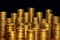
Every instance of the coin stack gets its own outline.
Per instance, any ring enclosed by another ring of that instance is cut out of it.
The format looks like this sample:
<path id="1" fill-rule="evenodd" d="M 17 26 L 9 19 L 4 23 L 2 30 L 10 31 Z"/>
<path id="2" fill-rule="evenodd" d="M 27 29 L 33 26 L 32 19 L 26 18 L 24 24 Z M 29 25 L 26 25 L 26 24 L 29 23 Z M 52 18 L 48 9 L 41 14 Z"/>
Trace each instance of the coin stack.
<path id="1" fill-rule="evenodd" d="M 48 37 L 47 33 L 47 30 L 45 29 L 40 29 L 40 40 L 47 40 L 47 35 Z"/>
<path id="2" fill-rule="evenodd" d="M 23 20 L 24 18 L 24 23 L 27 24 L 28 24 L 29 20 L 29 13 L 27 12 L 24 13 L 24 17 Z"/>
<path id="3" fill-rule="evenodd" d="M 32 29 L 31 29 L 27 31 L 27 40 L 35 40 L 35 31 Z"/>
<path id="4" fill-rule="evenodd" d="M 28 8 L 29 16 L 30 23 L 32 23 L 34 15 L 35 8 Z"/>
<path id="5" fill-rule="evenodd" d="M 47 21 L 48 24 L 49 22 L 51 29 L 50 28 L 51 32 L 51 36 L 52 35 L 51 38 L 53 38 L 53 32 L 52 34 L 53 31 L 53 18 L 54 14 L 53 16 L 52 11 L 51 9 L 46 9 L 46 16 L 45 14 Z"/>
<path id="6" fill-rule="evenodd" d="M 39 24 L 43 23 L 42 22 L 43 16 L 43 12 L 36 12 L 36 17 L 38 17 Z"/>
<path id="7" fill-rule="evenodd" d="M 24 25 L 25 29 L 24 27 L 25 31 L 25 39 L 27 40 L 27 30 L 29 29 L 29 25 Z"/>
<path id="8" fill-rule="evenodd" d="M 7 15 L 5 11 L 1 11 L 3 12 L 0 12 L 0 37 L 1 39 L 0 40 L 4 40 L 5 32 L 6 20 L 6 15 Z"/>
<path id="9" fill-rule="evenodd" d="M 45 16 L 47 17 L 43 18 L 43 12 L 36 12 L 36 16 L 34 16 L 35 10 L 35 8 L 31 7 L 29 9 L 28 7 L 28 12 L 24 12 L 24 9 L 20 8 L 22 9 L 17 9 L 17 13 L 11 13 L 11 17 L 9 18 L 5 17 L 7 16 L 7 12 L 4 11 L 0 12 L 0 40 L 53 40 L 51 39 L 55 40 L 59 40 L 60 38 L 60 17 L 58 16 L 54 16 L 54 14 L 53 14 L 51 9 L 46 9 L 45 14 L 46 12 Z"/>
<path id="10" fill-rule="evenodd" d="M 17 21 L 16 19 L 17 23 L 16 21 L 18 27 L 18 25 L 19 25 L 24 21 L 23 18 L 24 9 L 18 9 L 17 12 L 18 12 L 17 15 Z"/>
<path id="11" fill-rule="evenodd" d="M 5 38 L 6 36 L 6 40 L 15 40 L 16 38 L 16 34 L 14 30 L 14 25 L 13 27 L 14 23 L 13 25 L 12 20 L 11 18 L 7 18 L 7 22 L 6 26 L 5 30 L 6 28 L 6 33 L 5 31 L 6 35 Z"/>
<path id="12" fill-rule="evenodd" d="M 24 28 L 19 28 L 18 26 L 17 31 L 17 35 L 16 33 L 17 39 L 15 40 L 25 40 L 25 32 Z"/>
<path id="13" fill-rule="evenodd" d="M 11 17 L 12 23 L 15 25 L 13 25 L 15 32 L 16 30 L 16 25 L 17 27 L 16 23 L 17 17 L 17 13 L 11 13 Z"/>
<path id="14" fill-rule="evenodd" d="M 53 32 L 54 35 L 54 40 L 60 40 L 60 23 L 56 23 L 54 26 L 54 31 L 53 29 L 54 33 Z"/>

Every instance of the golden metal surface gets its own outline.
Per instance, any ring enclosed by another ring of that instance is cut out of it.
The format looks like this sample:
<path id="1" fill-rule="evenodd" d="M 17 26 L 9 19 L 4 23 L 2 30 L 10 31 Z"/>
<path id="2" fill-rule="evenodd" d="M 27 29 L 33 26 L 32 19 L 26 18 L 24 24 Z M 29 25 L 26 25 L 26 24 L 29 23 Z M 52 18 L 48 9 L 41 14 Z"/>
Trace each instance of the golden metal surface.
<path id="1" fill-rule="evenodd" d="M 8 14 L 4 11 L 2 11 L 1 13 L 0 11 L 0 15 L 1 19 L 5 19 L 7 15 Z"/>
<path id="2" fill-rule="evenodd" d="M 19 29 L 18 27 L 17 31 L 17 35 L 15 36 L 17 36 L 17 40 L 25 40 L 25 30 L 22 28 Z"/>
<path id="3" fill-rule="evenodd" d="M 47 30 L 45 29 L 40 29 L 40 40 L 47 40 L 48 35 L 47 34 Z"/>
<path id="4" fill-rule="evenodd" d="M 11 33 L 10 31 L 8 35 L 7 33 L 7 39 L 10 40 L 16 40 L 16 35 L 14 31 L 11 31 Z"/>
<path id="5" fill-rule="evenodd" d="M 7 18 L 7 24 L 8 24 L 12 23 L 12 18 Z"/>
<path id="6" fill-rule="evenodd" d="M 16 23 L 17 15 L 17 13 L 11 13 L 11 18 L 13 23 Z"/>
<path id="7" fill-rule="evenodd" d="M 54 25 L 55 23 L 59 23 L 59 16 L 55 16 L 54 15 L 53 20 Z"/>
<path id="8" fill-rule="evenodd" d="M 51 9 L 47 9 L 45 10 L 46 14 L 45 13 L 46 18 L 43 18 L 43 12 L 36 12 L 36 18 L 34 15 L 35 11 L 34 13 L 35 9 L 36 8 L 30 7 L 32 8 L 28 8 L 28 12 L 24 12 L 24 9 L 19 9 L 18 8 L 17 13 L 11 13 L 11 18 L 7 18 L 7 12 L 4 11 L 0 12 L 0 40 L 53 40 L 51 39 L 55 40 L 59 40 L 60 38 L 60 17 L 58 16 L 54 16 L 54 14 L 53 14 Z"/>
<path id="9" fill-rule="evenodd" d="M 24 11 L 24 9 L 18 9 L 17 12 L 18 12 L 17 16 L 21 18 L 22 18 Z"/>
<path id="10" fill-rule="evenodd" d="M 35 9 L 33 8 L 28 8 L 29 16 L 31 24 L 32 23 L 34 15 L 34 13 Z"/>
<path id="11" fill-rule="evenodd" d="M 32 29 L 31 29 L 27 31 L 27 40 L 35 40 L 35 31 Z"/>
<path id="12" fill-rule="evenodd" d="M 0 12 L 0 36 L 1 40 L 4 40 L 5 32 L 6 20 L 7 13 L 5 11 L 1 11 L 3 12 Z"/>
<path id="13" fill-rule="evenodd" d="M 29 14 L 30 13 L 26 12 L 24 14 L 24 23 L 28 23 L 29 21 Z"/>
<path id="14" fill-rule="evenodd" d="M 54 29 L 53 32 L 54 36 L 54 40 L 60 40 L 60 23 L 56 23 L 53 28 Z"/>
<path id="15" fill-rule="evenodd" d="M 36 18 L 37 16 L 40 24 L 42 23 L 43 13 L 44 12 L 36 12 Z"/>
<path id="16" fill-rule="evenodd" d="M 43 24 L 47 23 L 47 19 L 42 19 L 42 24 Z"/>

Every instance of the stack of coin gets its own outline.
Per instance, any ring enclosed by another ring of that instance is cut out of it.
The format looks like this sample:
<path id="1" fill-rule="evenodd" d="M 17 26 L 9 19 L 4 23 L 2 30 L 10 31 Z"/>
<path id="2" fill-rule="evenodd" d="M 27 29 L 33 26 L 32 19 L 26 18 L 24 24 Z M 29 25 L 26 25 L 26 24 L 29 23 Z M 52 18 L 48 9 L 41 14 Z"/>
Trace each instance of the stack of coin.
<path id="1" fill-rule="evenodd" d="M 12 22 L 14 25 L 14 29 L 16 32 L 16 26 L 18 25 L 16 25 L 17 13 L 11 13 L 11 18 Z"/>
<path id="2" fill-rule="evenodd" d="M 50 40 L 54 38 L 54 40 L 59 40 L 60 39 L 60 17 L 59 16 L 55 16 L 52 14 L 52 10 L 51 9 L 47 9 L 45 12 L 46 12 L 46 15 L 45 14 L 46 18 L 43 18 L 43 12 L 36 12 L 36 15 L 34 14 L 35 12 L 34 11 L 35 11 L 35 8 L 32 7 L 31 8 L 28 8 L 28 12 L 24 12 L 24 9 L 19 9 L 17 10 L 17 13 L 11 13 L 11 18 L 6 18 L 6 12 L 5 11 L 0 12 L 0 40 L 4 40 L 4 37 L 6 40 Z M 34 16 L 35 15 L 35 16 Z M 6 38 L 5 37 L 6 37 Z"/>
<path id="3" fill-rule="evenodd" d="M 19 25 L 24 21 L 23 18 L 24 9 L 18 9 L 17 12 L 18 12 L 17 16 L 17 20 L 15 21 L 17 21 L 17 25 Z"/>
<path id="4" fill-rule="evenodd" d="M 54 25 L 55 23 L 59 23 L 59 16 L 55 16 L 54 15 L 53 20 Z"/>
<path id="5" fill-rule="evenodd" d="M 43 24 L 47 23 L 47 19 L 42 19 L 42 24 Z"/>
<path id="6" fill-rule="evenodd" d="M 60 23 L 56 23 L 54 26 L 54 31 L 53 29 L 54 33 L 53 32 L 54 35 L 54 40 L 60 40 Z"/>
<path id="7" fill-rule="evenodd" d="M 47 36 L 48 37 L 47 31 L 49 30 L 44 29 L 40 29 L 40 40 L 48 40 Z"/>
<path id="8" fill-rule="evenodd" d="M 36 12 L 36 17 L 38 17 L 39 23 L 40 25 L 42 23 L 43 13 L 44 12 Z"/>
<path id="9" fill-rule="evenodd" d="M 1 40 L 3 40 L 5 35 L 5 31 L 6 21 L 6 15 L 7 15 L 5 11 L 1 11 L 3 12 L 0 12 L 0 34 Z"/>
<path id="10" fill-rule="evenodd" d="M 51 27 L 49 23 L 45 23 L 45 27 L 47 31 L 48 29 L 47 33 L 48 37 L 46 38 L 49 40 L 51 40 Z"/>
<path id="11" fill-rule="evenodd" d="M 28 8 L 29 16 L 30 23 L 34 22 L 33 21 L 34 13 L 35 9 L 31 7 L 32 8 Z"/>
<path id="12" fill-rule="evenodd" d="M 46 15 L 45 15 L 48 23 L 50 24 L 52 22 L 53 18 L 52 10 L 50 9 L 46 9 Z"/>
<path id="13" fill-rule="evenodd" d="M 15 24 L 16 23 L 17 13 L 11 13 L 12 24 L 13 22 Z"/>
<path id="14" fill-rule="evenodd" d="M 16 40 L 16 35 L 14 31 L 10 31 L 12 32 L 9 32 L 8 36 L 6 37 L 8 37 L 7 40 Z"/>
<path id="15" fill-rule="evenodd" d="M 32 29 L 33 27 L 39 29 L 39 26 L 38 17 L 34 17 L 33 20 L 33 25 Z"/>
<path id="16" fill-rule="evenodd" d="M 33 24 L 38 24 L 38 17 L 33 17 Z"/>
<path id="17" fill-rule="evenodd" d="M 40 36 L 39 37 L 40 33 L 39 34 L 40 30 L 35 28 L 34 31 L 35 29 L 35 40 L 39 40 Z"/>
<path id="18" fill-rule="evenodd" d="M 14 23 L 13 25 L 12 20 L 11 18 L 7 18 L 6 30 L 6 32 L 14 31 L 14 26 L 13 28 Z"/>
<path id="19" fill-rule="evenodd" d="M 35 31 L 32 29 L 31 29 L 27 31 L 27 40 L 35 40 Z"/>
<path id="20" fill-rule="evenodd" d="M 29 25 L 24 25 L 25 29 L 24 27 L 25 31 L 25 40 L 27 40 L 27 30 L 29 29 Z"/>
<path id="21" fill-rule="evenodd" d="M 17 39 L 18 40 L 25 40 L 25 32 L 24 28 L 19 28 L 18 26 L 17 31 L 17 35 L 16 33 Z"/>
<path id="22" fill-rule="evenodd" d="M 48 24 L 49 22 L 51 29 L 50 28 L 51 32 L 51 36 L 52 34 L 51 38 L 53 38 L 53 33 L 52 35 L 53 30 L 52 26 L 53 28 L 53 18 L 54 14 L 53 16 L 52 11 L 51 9 L 46 9 L 46 16 L 45 14 L 47 21 Z"/>
<path id="23" fill-rule="evenodd" d="M 30 13 L 26 12 L 24 14 L 24 22 L 26 25 L 29 21 L 29 14 Z"/>
<path id="24" fill-rule="evenodd" d="M 7 18 L 7 23 L 5 28 L 5 32 L 6 36 L 5 34 L 6 40 L 11 40 L 9 39 L 14 40 L 15 40 L 15 36 L 16 38 L 15 34 L 16 34 L 14 30 L 14 24 L 12 23 L 12 19 L 11 18 Z"/>

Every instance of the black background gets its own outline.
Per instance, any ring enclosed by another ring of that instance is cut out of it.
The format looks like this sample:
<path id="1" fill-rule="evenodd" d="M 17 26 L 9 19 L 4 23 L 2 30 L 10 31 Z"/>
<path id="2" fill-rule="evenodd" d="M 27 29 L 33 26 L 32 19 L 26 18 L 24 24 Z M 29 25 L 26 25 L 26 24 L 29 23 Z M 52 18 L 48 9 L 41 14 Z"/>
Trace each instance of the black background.
<path id="1" fill-rule="evenodd" d="M 49 1 L 45 0 L 32 0 L 34 1 L 28 0 L 19 0 L 21 1 L 17 0 L 4 0 L 6 1 L 2 0 L 0 2 L 0 11 L 6 11 L 7 13 L 7 17 L 11 17 L 10 16 L 12 12 L 17 12 L 17 9 L 22 8 L 26 11 L 28 11 L 29 6 L 30 7 L 34 7 L 35 8 L 35 12 L 40 11 L 41 11 L 45 14 L 45 12 L 44 11 L 49 8 L 50 9 L 52 9 L 53 14 L 57 16 L 60 16 L 60 1 L 58 0 L 54 1 L 56 0 L 49 0 L 51 1 L 47 0 Z M 44 15 L 44 16 L 45 16 L 46 15 Z"/>

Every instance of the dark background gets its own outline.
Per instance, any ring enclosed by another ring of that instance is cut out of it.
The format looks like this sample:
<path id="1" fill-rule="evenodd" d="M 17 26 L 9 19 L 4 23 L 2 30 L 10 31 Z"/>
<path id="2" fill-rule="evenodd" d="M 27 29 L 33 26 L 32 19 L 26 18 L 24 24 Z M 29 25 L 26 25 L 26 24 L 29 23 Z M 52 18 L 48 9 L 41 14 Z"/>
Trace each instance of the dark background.
<path id="1" fill-rule="evenodd" d="M 50 0 L 51 1 L 47 0 L 49 1 L 45 0 L 34 0 L 36 1 L 32 0 L 34 1 L 28 0 L 23 0 L 25 1 L 21 0 L 20 1 L 16 0 L 11 0 L 13 1 L 9 0 L 4 0 L 6 1 L 2 0 L 0 2 L 0 11 L 6 11 L 7 13 L 7 17 L 11 17 L 10 16 L 12 12 L 17 12 L 17 9 L 22 8 L 26 11 L 28 11 L 29 6 L 30 7 L 34 7 L 35 9 L 35 13 L 37 11 L 41 11 L 45 14 L 45 12 L 44 11 L 49 8 L 50 9 L 52 9 L 52 11 L 54 14 L 55 15 L 60 16 L 60 1 L 58 0 L 52 0 L 54 1 Z M 46 15 L 44 15 L 44 16 L 45 16 Z"/>

